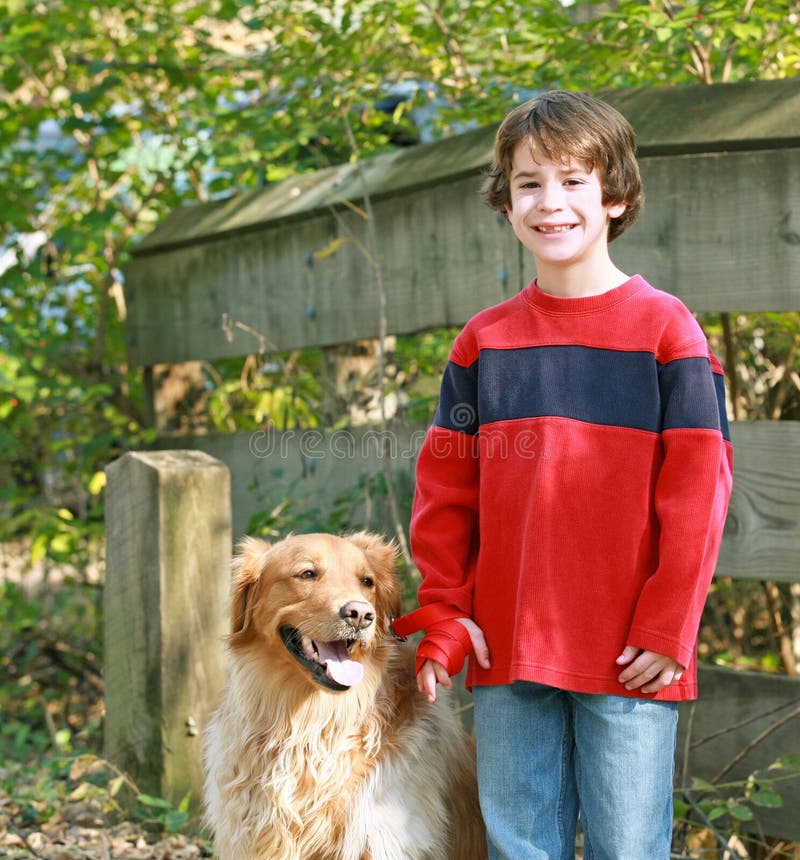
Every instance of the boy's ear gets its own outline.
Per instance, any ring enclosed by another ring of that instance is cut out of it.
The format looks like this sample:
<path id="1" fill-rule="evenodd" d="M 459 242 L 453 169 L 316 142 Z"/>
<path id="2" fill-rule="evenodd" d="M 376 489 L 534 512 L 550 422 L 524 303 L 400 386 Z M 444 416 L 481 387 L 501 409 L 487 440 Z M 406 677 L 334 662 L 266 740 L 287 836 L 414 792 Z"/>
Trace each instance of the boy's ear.
<path id="1" fill-rule="evenodd" d="M 611 204 L 608 208 L 608 214 L 610 219 L 614 219 L 620 217 L 624 213 L 627 208 L 627 201 L 621 201 L 623 202 L 615 203 Z"/>

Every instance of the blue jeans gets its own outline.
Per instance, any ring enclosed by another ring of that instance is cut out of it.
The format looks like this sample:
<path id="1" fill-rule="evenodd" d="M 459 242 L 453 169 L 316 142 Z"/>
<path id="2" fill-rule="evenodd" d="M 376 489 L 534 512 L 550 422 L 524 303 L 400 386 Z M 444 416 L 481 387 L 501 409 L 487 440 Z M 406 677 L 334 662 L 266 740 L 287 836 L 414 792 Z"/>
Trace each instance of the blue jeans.
<path id="1" fill-rule="evenodd" d="M 481 807 L 488 831 L 490 860 L 574 860 L 578 814 L 584 831 L 584 860 L 666 860 L 670 857 L 674 760 L 678 708 L 675 703 L 614 696 L 574 693 L 529 682 L 517 682 L 509 686 L 473 686 L 474 718 L 478 757 L 478 777 Z"/>

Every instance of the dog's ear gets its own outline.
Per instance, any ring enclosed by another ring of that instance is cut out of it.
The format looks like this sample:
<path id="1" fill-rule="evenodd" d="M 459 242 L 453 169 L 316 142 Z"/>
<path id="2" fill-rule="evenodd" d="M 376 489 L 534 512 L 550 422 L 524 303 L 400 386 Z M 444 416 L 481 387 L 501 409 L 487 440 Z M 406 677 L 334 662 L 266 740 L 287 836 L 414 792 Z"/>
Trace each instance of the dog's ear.
<path id="1" fill-rule="evenodd" d="M 349 540 L 363 551 L 370 567 L 376 577 L 376 609 L 385 626 L 394 618 L 401 614 L 401 604 L 402 596 L 396 570 L 399 549 L 396 543 L 374 533 L 363 531 L 349 536 Z"/>
<path id="2" fill-rule="evenodd" d="M 233 574 L 231 608 L 231 628 L 228 640 L 231 645 L 242 644 L 252 637 L 252 610 L 260 578 L 270 546 L 266 541 L 246 536 L 239 544 L 233 560 Z"/>

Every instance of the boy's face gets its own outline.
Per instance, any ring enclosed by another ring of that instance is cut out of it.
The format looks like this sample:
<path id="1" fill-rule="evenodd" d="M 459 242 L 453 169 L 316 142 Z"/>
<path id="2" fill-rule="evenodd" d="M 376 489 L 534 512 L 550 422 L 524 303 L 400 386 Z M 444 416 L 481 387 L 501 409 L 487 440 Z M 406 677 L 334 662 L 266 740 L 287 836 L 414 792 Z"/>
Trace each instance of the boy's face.
<path id="1" fill-rule="evenodd" d="M 610 220 L 619 216 L 625 211 L 626 203 L 604 205 L 602 184 L 597 168 L 590 171 L 579 161 L 554 162 L 539 154 L 535 158 L 527 141 L 522 141 L 515 148 L 510 179 L 510 204 L 507 208 L 507 215 L 517 237 L 533 253 L 538 269 L 544 266 L 566 267 L 586 263 L 601 263 L 608 259 L 608 228 Z"/>

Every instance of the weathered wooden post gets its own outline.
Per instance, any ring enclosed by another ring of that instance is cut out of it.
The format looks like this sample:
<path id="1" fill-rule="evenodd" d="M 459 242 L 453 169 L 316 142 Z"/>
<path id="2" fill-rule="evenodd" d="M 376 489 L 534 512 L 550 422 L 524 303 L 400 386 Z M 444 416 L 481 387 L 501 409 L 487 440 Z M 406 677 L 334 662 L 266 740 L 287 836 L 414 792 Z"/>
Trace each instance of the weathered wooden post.
<path id="1" fill-rule="evenodd" d="M 142 790 L 177 802 L 190 791 L 194 805 L 200 800 L 202 783 L 201 734 L 224 681 L 224 645 L 232 537 L 229 471 L 226 466 L 209 455 L 195 451 L 129 453 L 109 465 L 106 505 L 107 559 L 105 594 L 105 664 L 106 700 L 105 751 L 107 759 L 130 775 Z"/>

